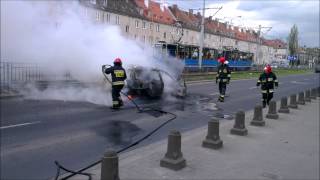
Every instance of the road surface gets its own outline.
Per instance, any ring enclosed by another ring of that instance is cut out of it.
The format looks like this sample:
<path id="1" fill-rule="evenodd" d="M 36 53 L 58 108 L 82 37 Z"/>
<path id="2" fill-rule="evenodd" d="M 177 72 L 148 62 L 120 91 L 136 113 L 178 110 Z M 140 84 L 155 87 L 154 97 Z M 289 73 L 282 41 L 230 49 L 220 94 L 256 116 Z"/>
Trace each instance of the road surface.
<path id="1" fill-rule="evenodd" d="M 47 100 L 30 100 L 22 98 L 15 98 L 11 99 L 1 99 L 1 179 L 46 179 L 54 177 L 56 172 L 55 159 L 69 169 L 76 170 L 86 166 L 100 159 L 103 153 L 107 149 L 119 150 L 145 135 L 173 116 L 169 114 L 163 114 L 151 111 L 147 113 L 138 113 L 132 104 L 127 103 L 123 110 L 114 112 L 107 107 L 83 102 L 75 102 Z M 184 99 L 176 99 L 172 97 L 164 98 L 164 100 L 153 100 L 137 99 L 138 104 L 144 107 L 152 107 L 169 111 L 177 115 L 177 119 L 168 124 L 137 146 L 142 146 L 167 137 L 168 131 L 174 129 L 185 131 L 206 125 L 211 116 L 223 117 L 227 120 L 231 119 L 234 113 L 241 109 L 246 111 L 252 109 L 257 103 L 261 103 L 261 97 L 260 90 L 255 87 L 256 80 L 239 80 L 232 81 L 227 90 L 227 96 L 224 103 L 217 102 L 218 96 L 218 88 L 216 84 L 209 82 L 193 83 L 188 85 L 188 96 Z M 280 85 L 273 98 L 278 101 L 282 96 L 287 96 L 311 88 L 319 86 L 319 74 L 309 74 L 305 75 L 295 75 L 279 78 Z"/>

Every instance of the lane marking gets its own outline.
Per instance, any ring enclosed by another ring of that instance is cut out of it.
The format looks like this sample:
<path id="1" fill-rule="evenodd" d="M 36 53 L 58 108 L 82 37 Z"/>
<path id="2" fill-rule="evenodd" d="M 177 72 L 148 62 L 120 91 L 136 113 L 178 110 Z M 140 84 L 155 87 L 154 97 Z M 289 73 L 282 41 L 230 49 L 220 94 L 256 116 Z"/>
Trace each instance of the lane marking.
<path id="1" fill-rule="evenodd" d="M 188 86 L 201 85 L 206 85 L 216 83 L 214 82 L 195 82 L 193 83 L 187 83 Z"/>
<path id="2" fill-rule="evenodd" d="M 212 96 L 219 95 L 219 93 L 217 91 L 216 93 L 208 94 Z"/>
<path id="3" fill-rule="evenodd" d="M 300 82 L 296 81 L 290 81 L 290 83 L 295 84 L 310 84 L 308 83 Z"/>
<path id="4" fill-rule="evenodd" d="M 0 129 L 4 129 L 18 127 L 25 126 L 29 125 L 36 124 L 40 123 L 40 121 L 36 121 L 36 122 L 23 123 L 19 124 L 4 126 L 0 127 Z"/>

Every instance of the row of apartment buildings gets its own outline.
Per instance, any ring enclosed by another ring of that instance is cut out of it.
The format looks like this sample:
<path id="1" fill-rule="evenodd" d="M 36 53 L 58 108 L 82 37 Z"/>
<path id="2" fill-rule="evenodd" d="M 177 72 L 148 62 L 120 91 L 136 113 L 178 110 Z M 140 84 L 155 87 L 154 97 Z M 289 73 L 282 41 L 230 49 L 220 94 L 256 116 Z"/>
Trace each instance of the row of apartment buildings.
<path id="1" fill-rule="evenodd" d="M 193 13 L 193 10 L 185 11 L 181 9 L 176 5 L 167 7 L 162 4 L 149 0 L 79 0 L 81 7 L 80 13 L 89 21 L 102 24 L 111 24 L 119 26 L 123 35 L 128 38 L 152 45 L 160 41 L 172 44 L 179 43 L 179 44 L 199 46 L 200 30 L 200 26 L 202 17 L 200 13 Z M 281 60 L 286 59 L 287 53 L 286 44 L 280 40 L 268 40 L 259 36 L 259 32 L 249 29 L 229 25 L 211 17 L 207 17 L 205 21 L 204 47 L 221 50 L 225 47 L 232 47 L 244 52 L 249 52 L 254 54 L 255 64 L 262 64 L 269 63 L 274 60 Z"/>

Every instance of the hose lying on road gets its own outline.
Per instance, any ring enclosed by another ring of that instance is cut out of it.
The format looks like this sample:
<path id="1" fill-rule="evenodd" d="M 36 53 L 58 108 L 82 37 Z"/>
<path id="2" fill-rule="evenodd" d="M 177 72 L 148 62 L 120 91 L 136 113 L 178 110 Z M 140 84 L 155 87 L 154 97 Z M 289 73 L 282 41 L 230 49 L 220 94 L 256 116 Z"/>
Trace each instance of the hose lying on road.
<path id="1" fill-rule="evenodd" d="M 177 115 L 173 113 L 157 109 L 155 109 L 150 107 L 146 108 L 142 108 L 137 105 L 128 95 L 122 92 L 120 93 L 124 95 L 137 107 L 139 113 L 141 113 L 151 111 L 155 111 L 159 112 L 163 114 L 168 114 L 172 115 L 172 117 L 154 129 L 146 135 L 143 137 L 134 142 L 127 146 L 117 151 L 118 154 L 123 152 L 127 150 L 132 147 L 136 146 L 137 145 L 152 135 L 156 132 L 161 128 L 170 122 L 177 118 Z M 76 175 L 83 175 L 88 176 L 89 180 L 93 179 L 92 178 L 90 173 L 84 173 L 82 172 L 102 162 L 99 160 L 77 171 L 73 171 L 68 169 L 64 167 L 56 161 L 55 162 L 58 168 L 57 171 L 55 178 L 55 180 L 58 180 L 60 175 L 60 169 L 61 169 L 67 172 L 71 173 L 71 174 L 67 176 L 60 179 L 61 180 L 66 180 Z M 103 73 L 108 82 L 111 83 L 111 82 L 104 73 Z"/>
<path id="2" fill-rule="evenodd" d="M 66 168 L 61 165 L 56 161 L 55 162 L 55 163 L 57 167 L 57 173 L 55 179 L 56 180 L 57 180 L 60 174 L 60 169 L 61 169 L 67 172 L 75 174 L 83 175 L 88 176 L 88 179 L 90 180 L 92 179 L 91 174 L 87 173 L 77 172 L 70 170 Z"/>

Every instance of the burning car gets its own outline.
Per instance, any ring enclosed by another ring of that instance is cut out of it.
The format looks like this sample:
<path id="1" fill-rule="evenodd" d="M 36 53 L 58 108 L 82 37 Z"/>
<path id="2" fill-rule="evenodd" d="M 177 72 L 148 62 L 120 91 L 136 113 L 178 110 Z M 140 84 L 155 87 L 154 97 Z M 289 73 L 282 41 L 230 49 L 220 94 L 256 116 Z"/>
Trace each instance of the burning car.
<path id="1" fill-rule="evenodd" d="M 128 94 L 139 95 L 143 96 L 146 95 L 151 98 L 157 98 L 161 97 L 164 92 L 164 86 L 163 73 L 167 74 L 168 75 L 169 74 L 165 72 L 155 68 L 150 68 L 139 66 L 135 66 L 128 69 L 128 76 L 127 82 Z M 186 87 L 185 83 L 181 77 L 179 80 L 176 80 L 176 87 L 174 87 L 175 91 L 174 95 L 178 96 L 183 97 L 186 95 Z M 169 77 L 172 78 L 172 76 Z"/>

